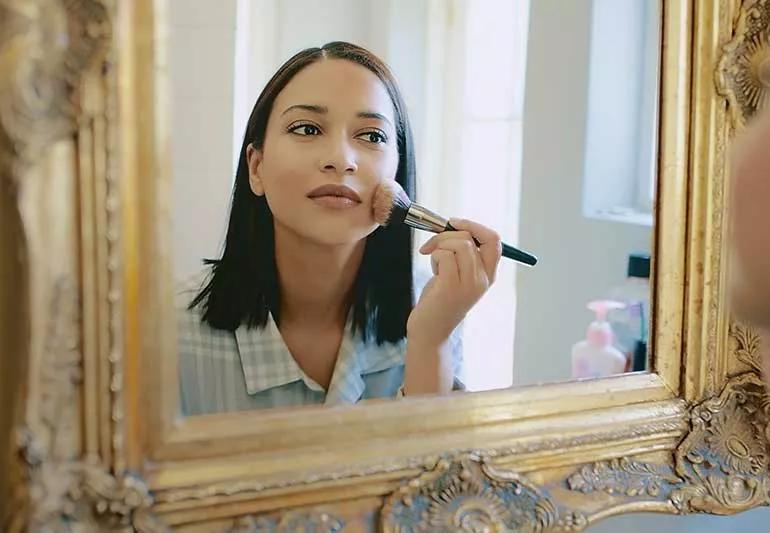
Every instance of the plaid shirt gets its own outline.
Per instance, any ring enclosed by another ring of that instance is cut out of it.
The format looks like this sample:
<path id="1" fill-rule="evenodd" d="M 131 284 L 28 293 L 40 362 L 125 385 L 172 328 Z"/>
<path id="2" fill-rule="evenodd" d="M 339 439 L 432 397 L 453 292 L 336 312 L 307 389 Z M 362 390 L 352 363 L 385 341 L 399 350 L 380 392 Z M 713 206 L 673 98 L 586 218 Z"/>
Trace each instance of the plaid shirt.
<path id="1" fill-rule="evenodd" d="M 344 333 L 329 386 L 327 391 L 304 373 L 289 351 L 271 315 L 263 328 L 250 328 L 243 324 L 233 332 L 213 328 L 201 320 L 199 307 L 188 311 L 187 306 L 201 286 L 199 276 L 196 282 L 187 284 L 180 292 L 177 306 L 179 359 L 179 374 L 182 414 L 189 415 L 313 404 L 352 404 L 364 399 L 395 397 L 403 382 L 406 340 L 378 345 L 373 339 L 365 343 L 359 334 L 351 334 L 349 322 Z M 456 377 L 461 369 L 462 345 L 459 327 L 450 338 Z M 462 389 L 462 382 L 455 378 L 455 389 Z M 425 284 L 415 276 L 418 288 Z"/>

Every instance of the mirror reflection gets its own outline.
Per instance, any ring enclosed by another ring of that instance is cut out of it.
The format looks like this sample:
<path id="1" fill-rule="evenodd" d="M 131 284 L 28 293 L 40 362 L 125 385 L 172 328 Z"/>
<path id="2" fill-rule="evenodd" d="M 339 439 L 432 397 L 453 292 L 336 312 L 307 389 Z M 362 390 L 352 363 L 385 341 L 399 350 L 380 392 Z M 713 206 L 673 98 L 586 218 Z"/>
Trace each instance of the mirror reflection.
<path id="1" fill-rule="evenodd" d="M 304 405 L 355 403 L 372 399 L 493 389 L 558 380 L 592 378 L 647 369 L 649 357 L 650 274 L 656 179 L 660 3 L 629 0 L 517 0 L 431 1 L 199 0 L 167 3 L 165 42 L 171 139 L 173 268 L 177 294 L 179 387 L 182 412 L 186 415 Z"/>

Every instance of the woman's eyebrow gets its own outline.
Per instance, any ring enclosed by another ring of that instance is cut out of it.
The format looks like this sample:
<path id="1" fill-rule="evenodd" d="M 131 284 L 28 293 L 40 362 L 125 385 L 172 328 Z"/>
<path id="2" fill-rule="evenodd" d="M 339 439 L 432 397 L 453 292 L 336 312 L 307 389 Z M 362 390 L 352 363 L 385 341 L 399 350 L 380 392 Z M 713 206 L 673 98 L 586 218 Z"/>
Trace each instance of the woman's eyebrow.
<path id="1" fill-rule="evenodd" d="M 296 104 L 288 107 L 282 114 L 282 116 L 293 110 L 297 109 L 302 110 L 308 111 L 320 114 L 324 114 L 328 113 L 328 108 L 324 106 L 304 104 Z"/>
<path id="2" fill-rule="evenodd" d="M 363 118 L 379 119 L 389 124 L 393 127 L 392 122 L 384 115 L 380 113 L 369 111 L 362 111 L 357 114 L 358 117 Z"/>
<path id="3" fill-rule="evenodd" d="M 293 110 L 303 110 L 319 114 L 328 114 L 328 107 L 324 106 L 307 104 L 296 104 L 288 107 L 282 114 L 283 116 Z M 360 118 L 368 118 L 381 120 L 393 126 L 392 122 L 383 114 L 372 111 L 362 111 L 356 114 Z"/>

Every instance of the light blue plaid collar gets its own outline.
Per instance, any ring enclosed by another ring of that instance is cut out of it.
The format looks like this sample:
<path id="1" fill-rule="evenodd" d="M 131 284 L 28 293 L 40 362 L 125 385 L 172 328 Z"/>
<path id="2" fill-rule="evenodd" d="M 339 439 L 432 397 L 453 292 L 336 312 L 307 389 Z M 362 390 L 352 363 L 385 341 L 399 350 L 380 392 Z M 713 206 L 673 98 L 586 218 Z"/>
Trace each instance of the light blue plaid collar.
<path id="1" fill-rule="evenodd" d="M 289 351 L 271 315 L 270 314 L 264 328 L 252 328 L 242 325 L 236 329 L 235 334 L 244 375 L 247 392 L 251 395 L 276 387 L 301 381 L 311 390 L 323 392 L 323 388 L 303 372 Z M 351 335 L 351 321 L 346 327 L 325 401 L 326 404 L 355 403 L 361 398 L 365 388 L 364 376 L 369 373 L 378 372 L 404 363 L 405 341 L 396 344 L 388 343 L 379 346 L 373 341 L 364 343 L 359 334 Z"/>

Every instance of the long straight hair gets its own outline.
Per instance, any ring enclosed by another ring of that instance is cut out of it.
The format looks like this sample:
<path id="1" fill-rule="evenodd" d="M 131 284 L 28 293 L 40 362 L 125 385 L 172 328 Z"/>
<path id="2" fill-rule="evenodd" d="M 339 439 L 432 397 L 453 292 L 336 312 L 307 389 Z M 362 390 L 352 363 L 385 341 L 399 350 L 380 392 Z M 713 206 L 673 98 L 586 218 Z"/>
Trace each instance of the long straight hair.
<path id="1" fill-rule="evenodd" d="M 392 73 L 380 59 L 361 47 L 345 42 L 331 42 L 319 48 L 308 48 L 296 54 L 278 69 L 259 96 L 250 115 L 241 149 L 232 198 L 229 221 L 222 256 L 218 259 L 205 259 L 204 264 L 211 265 L 211 276 L 189 305 L 190 310 L 202 305 L 202 320 L 215 328 L 233 331 L 243 324 L 253 327 L 265 327 L 270 313 L 276 323 L 280 323 L 280 289 L 275 258 L 274 227 L 273 216 L 264 197 L 255 195 L 250 187 L 246 147 L 252 143 L 256 149 L 263 149 L 268 120 L 276 97 L 294 76 L 309 65 L 327 58 L 351 61 L 366 68 L 378 76 L 388 92 L 394 107 L 399 158 L 396 180 L 413 201 L 416 195 L 414 146 L 405 104 Z M 406 225 L 399 225 L 385 228 L 380 227 L 367 237 L 363 259 L 353 286 L 352 315 L 352 330 L 360 332 L 366 341 L 373 336 L 378 344 L 397 341 L 406 337 L 406 322 L 414 304 L 412 260 L 412 232 Z"/>

